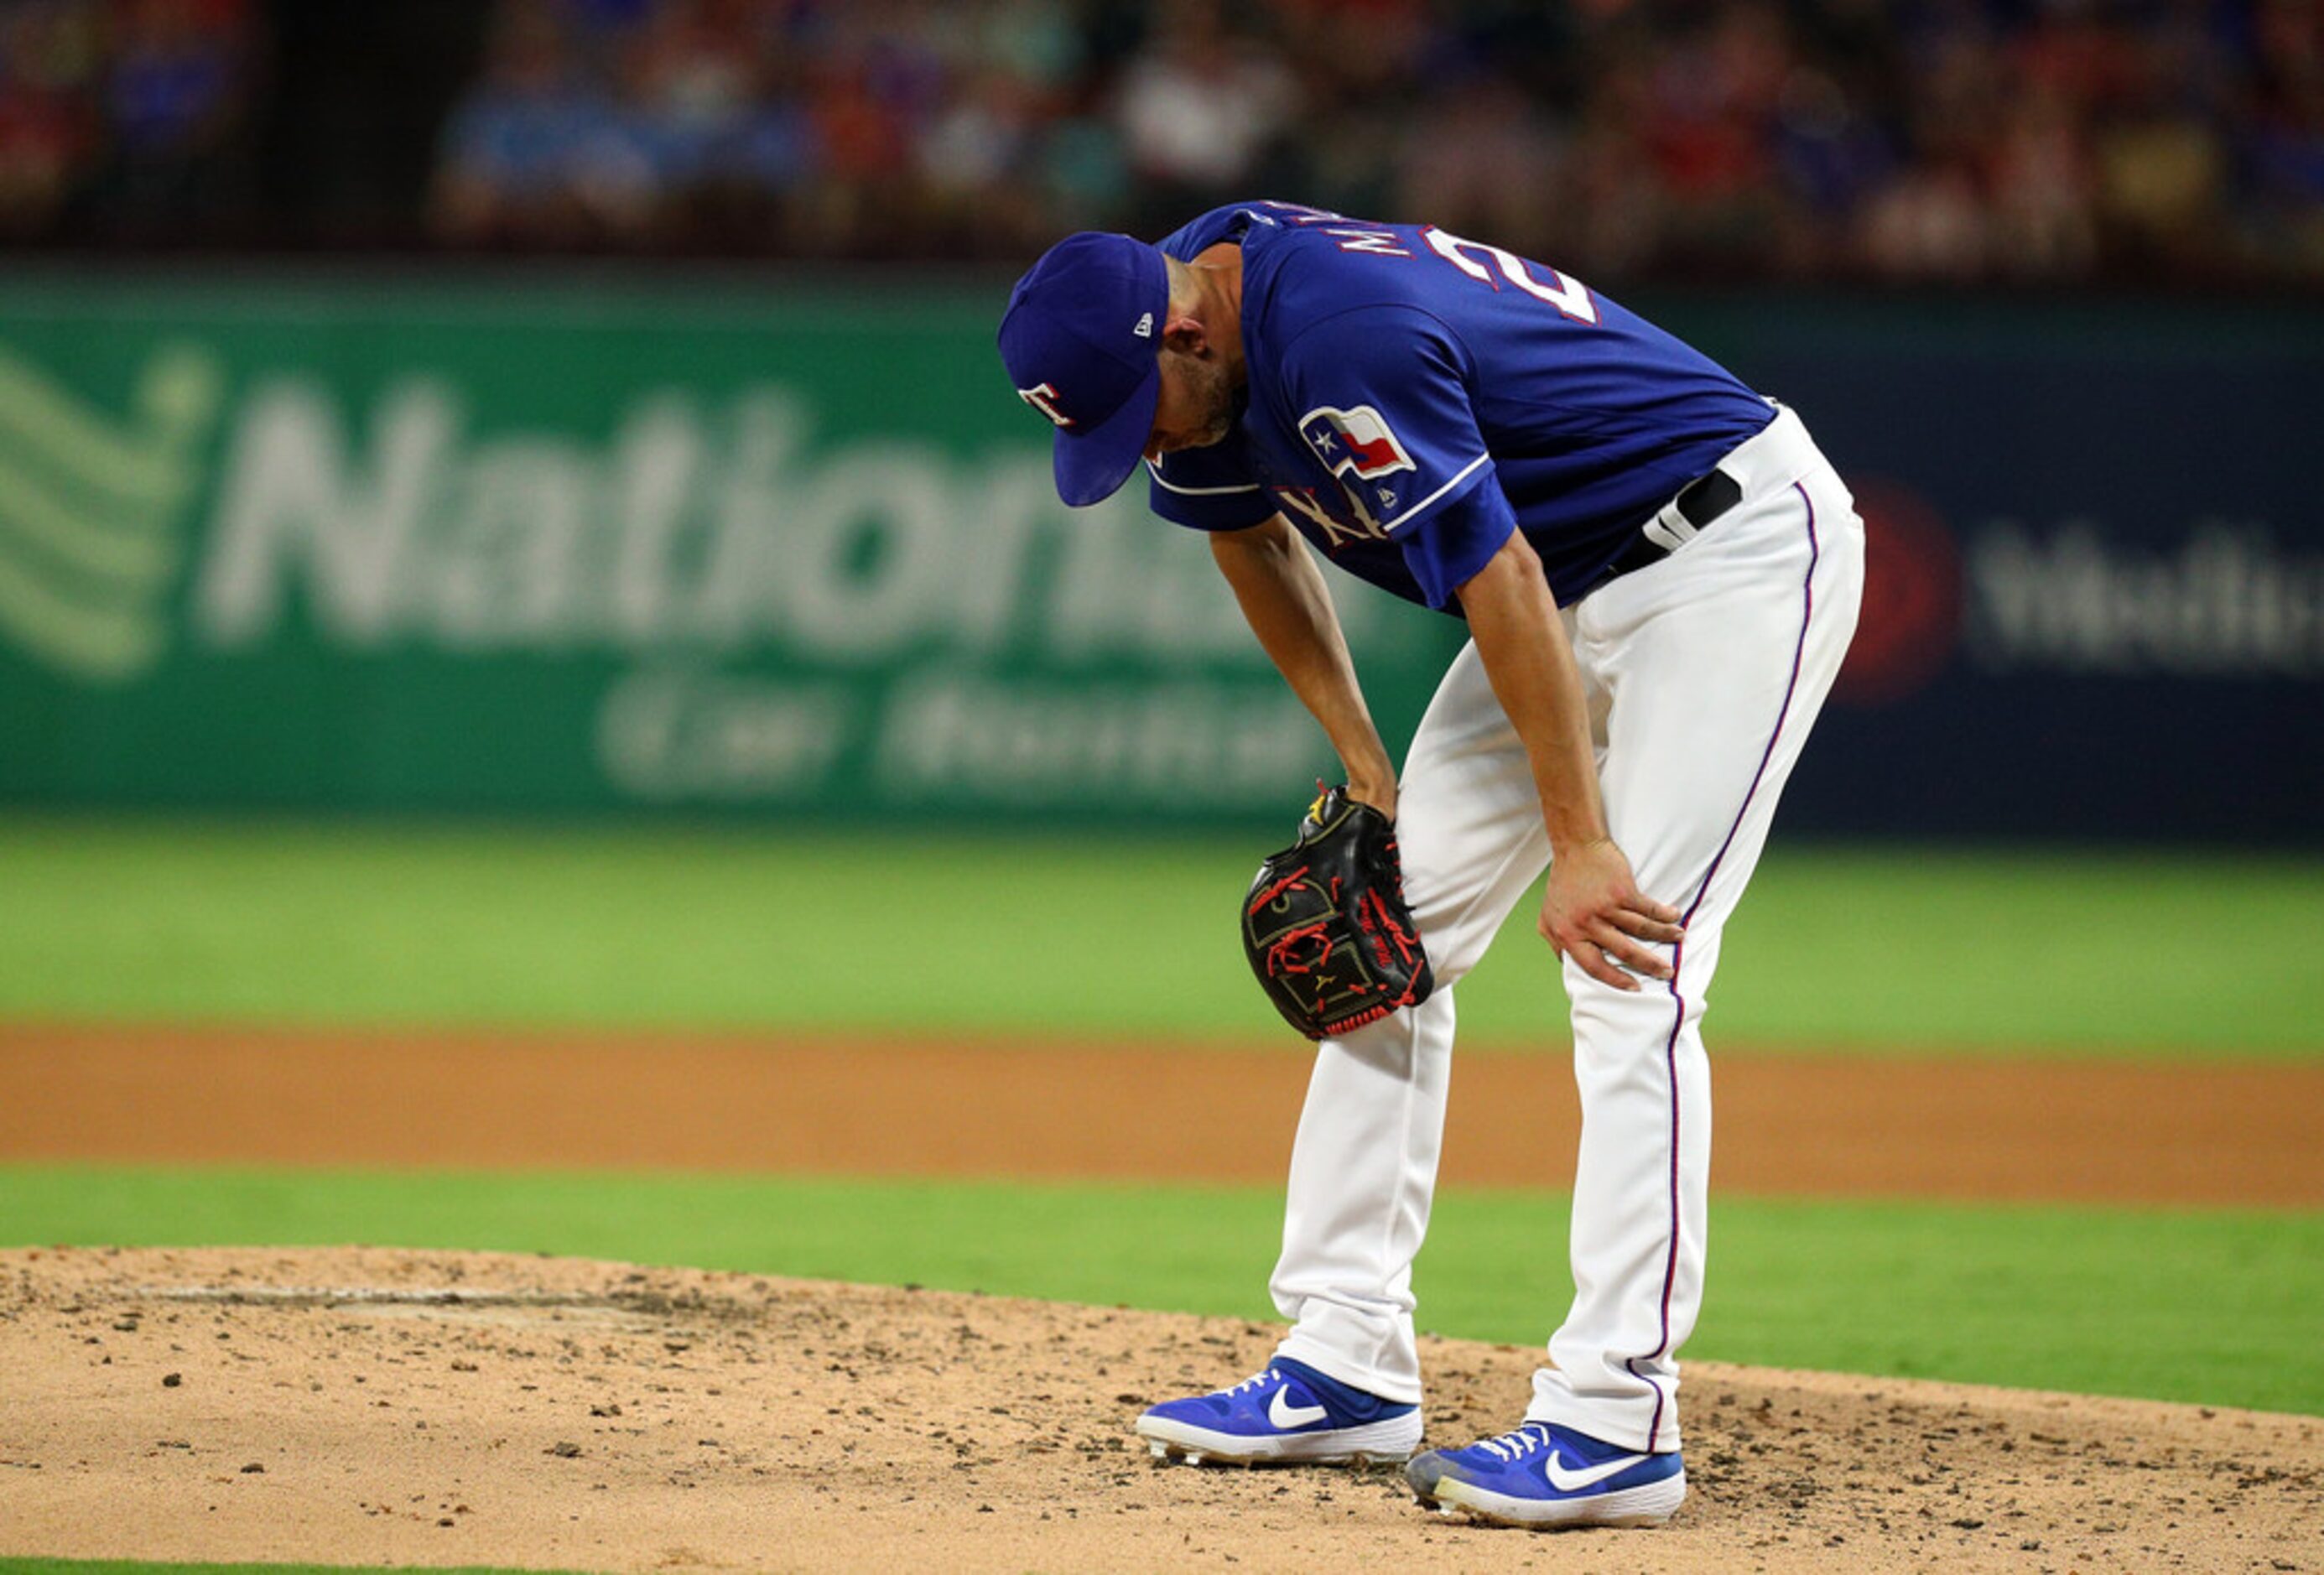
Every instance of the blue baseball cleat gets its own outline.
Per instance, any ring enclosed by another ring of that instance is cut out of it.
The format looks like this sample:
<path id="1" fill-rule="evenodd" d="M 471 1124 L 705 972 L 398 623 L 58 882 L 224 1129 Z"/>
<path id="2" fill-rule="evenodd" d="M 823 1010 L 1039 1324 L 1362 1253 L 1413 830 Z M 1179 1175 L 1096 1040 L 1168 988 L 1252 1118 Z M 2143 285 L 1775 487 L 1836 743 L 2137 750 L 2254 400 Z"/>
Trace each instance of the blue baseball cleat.
<path id="1" fill-rule="evenodd" d="M 1551 1423 L 1528 1421 L 1514 1431 L 1459 1450 L 1429 1451 L 1409 1461 L 1405 1476 L 1423 1501 L 1489 1523 L 1536 1528 L 1659 1525 L 1678 1508 L 1686 1492 L 1682 1454 L 1633 1452 Z"/>
<path id="2" fill-rule="evenodd" d="M 1135 1429 L 1158 1460 L 1180 1457 L 1195 1465 L 1209 1460 L 1242 1464 L 1272 1463 L 1358 1464 L 1374 1461 L 1401 1462 L 1409 1459 L 1420 1443 L 1424 1423 L 1418 1406 L 1387 1400 L 1337 1382 L 1301 1363 L 1278 1357 L 1266 1370 L 1226 1390 L 1157 1405 L 1139 1417 Z"/>

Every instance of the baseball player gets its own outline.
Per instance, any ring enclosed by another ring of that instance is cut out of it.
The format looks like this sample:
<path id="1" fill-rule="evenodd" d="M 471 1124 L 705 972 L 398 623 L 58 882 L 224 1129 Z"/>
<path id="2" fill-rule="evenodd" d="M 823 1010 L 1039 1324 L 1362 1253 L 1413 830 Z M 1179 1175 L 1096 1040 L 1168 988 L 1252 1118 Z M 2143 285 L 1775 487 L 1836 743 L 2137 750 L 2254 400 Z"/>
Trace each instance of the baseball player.
<path id="1" fill-rule="evenodd" d="M 1020 396 L 1055 424 L 1055 479 L 1069 505 L 1108 497 L 1145 461 L 1155 512 L 1208 538 L 1255 636 L 1331 740 L 1352 799 L 1391 816 L 1434 993 L 1321 1044 L 1295 1142 L 1273 1300 L 1293 1326 L 1267 1369 L 1219 1392 L 1156 1405 L 1136 1423 L 1157 1454 L 1237 1461 L 1401 1461 L 1424 1503 L 1522 1526 L 1659 1524 L 1683 1498 L 1676 1354 L 1697 1318 L 1704 1261 L 1711 1087 L 1699 1027 L 1723 930 L 1763 847 L 1777 797 L 1848 647 L 1861 589 L 1862 531 L 1849 493 L 1795 415 L 1568 274 L 1427 225 L 1375 223 L 1280 202 L 1244 202 L 1210 211 L 1154 246 L 1118 235 L 1076 234 L 1053 247 L 1017 284 L 1000 330 L 1000 351 Z M 1512 1432 L 1425 1454 L 1411 1272 L 1428 1222 L 1447 1095 L 1457 984 L 1546 865 L 1538 930 L 1562 958 L 1583 1117 L 1569 1236 L 1574 1297 Z M 1372 724 L 1316 557 L 1385 591 L 1465 619 L 1469 631 L 1397 772 Z"/>

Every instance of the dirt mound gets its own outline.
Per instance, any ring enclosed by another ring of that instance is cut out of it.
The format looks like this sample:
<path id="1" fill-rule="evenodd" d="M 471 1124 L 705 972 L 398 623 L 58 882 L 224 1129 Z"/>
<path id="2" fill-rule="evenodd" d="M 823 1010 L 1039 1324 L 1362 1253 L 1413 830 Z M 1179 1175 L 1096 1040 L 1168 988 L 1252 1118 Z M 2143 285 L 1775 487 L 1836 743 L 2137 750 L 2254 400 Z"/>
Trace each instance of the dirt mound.
<path id="1" fill-rule="evenodd" d="M 1231 1381 L 1264 1360 L 1277 1331 L 1237 1321 L 555 1259 L 386 1250 L 0 1251 L 0 1554 L 586 1569 L 862 1569 L 890 1559 L 947 1570 L 1224 1566 L 1286 1570 L 1360 1560 L 1425 1570 L 1587 1563 L 1646 1570 L 1823 1568 L 2276 1570 L 2324 1569 L 2324 1422 L 2300 1417 L 1697 1364 L 1688 1370 L 1690 1502 L 1667 1529 L 1543 1537 L 1478 1527 L 1420 1510 L 1393 1472 L 1201 1469 L 1149 1463 L 1126 1426 L 1153 1399 Z M 1430 1340 L 1430 1440 L 1462 1441 L 1515 1422 L 1536 1358 L 1530 1349 Z"/>

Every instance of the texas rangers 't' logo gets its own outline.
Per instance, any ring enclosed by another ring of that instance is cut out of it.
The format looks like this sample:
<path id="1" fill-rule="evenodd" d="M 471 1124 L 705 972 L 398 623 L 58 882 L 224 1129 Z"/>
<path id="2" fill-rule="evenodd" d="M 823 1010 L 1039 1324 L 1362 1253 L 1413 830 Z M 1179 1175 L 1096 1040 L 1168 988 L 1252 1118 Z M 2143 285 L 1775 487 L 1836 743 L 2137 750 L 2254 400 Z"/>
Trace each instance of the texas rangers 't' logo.
<path id="1" fill-rule="evenodd" d="M 1358 481 L 1372 481 L 1397 471 L 1416 469 L 1414 461 L 1377 410 L 1366 404 L 1346 410 L 1321 406 L 1302 417 L 1299 428 L 1323 462 L 1335 474 L 1350 474 Z"/>
<path id="2" fill-rule="evenodd" d="M 1018 390 L 1020 399 L 1050 419 L 1058 428 L 1070 428 L 1075 424 L 1074 419 L 1056 408 L 1055 402 L 1059 393 L 1052 383 L 1045 382 L 1032 388 Z"/>

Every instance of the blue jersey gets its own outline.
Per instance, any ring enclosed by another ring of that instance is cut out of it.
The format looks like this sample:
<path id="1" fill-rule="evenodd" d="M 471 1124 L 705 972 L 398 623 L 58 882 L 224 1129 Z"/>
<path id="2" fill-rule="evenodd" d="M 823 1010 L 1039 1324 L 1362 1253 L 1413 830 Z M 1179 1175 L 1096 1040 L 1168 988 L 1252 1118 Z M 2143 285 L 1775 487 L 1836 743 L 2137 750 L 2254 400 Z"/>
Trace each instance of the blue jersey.
<path id="1" fill-rule="evenodd" d="M 1580 598 L 1660 506 L 1773 418 L 1773 407 L 1715 363 L 1554 269 L 1434 228 L 1353 219 L 1292 205 L 1260 201 L 1212 210 L 1160 243 L 1165 253 L 1186 262 L 1222 240 L 1240 244 L 1248 403 L 1236 428 L 1221 444 L 1171 454 L 1151 468 L 1154 511 L 1176 523 L 1210 530 L 1249 528 L 1279 512 L 1342 568 L 1405 598 L 1458 612 L 1454 593 L 1517 530 L 1533 545 L 1561 604 Z"/>

